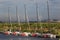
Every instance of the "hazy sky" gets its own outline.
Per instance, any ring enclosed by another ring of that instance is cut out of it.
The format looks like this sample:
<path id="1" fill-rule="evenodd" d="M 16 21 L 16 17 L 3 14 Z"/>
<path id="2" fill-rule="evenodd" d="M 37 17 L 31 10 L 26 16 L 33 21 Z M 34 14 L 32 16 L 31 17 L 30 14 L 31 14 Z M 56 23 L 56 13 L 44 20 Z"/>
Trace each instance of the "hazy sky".
<path id="1" fill-rule="evenodd" d="M 24 10 L 25 12 L 24 8 L 24 4 L 26 4 L 27 15 L 29 16 L 29 20 L 36 20 L 36 1 L 38 5 L 38 7 L 39 19 L 42 20 L 43 19 L 47 19 L 48 16 L 46 15 L 48 15 L 47 10 L 47 0 L 0 0 L 0 20 L 1 20 L 5 21 L 3 20 L 7 21 L 8 19 L 8 15 L 7 17 L 8 13 L 8 6 L 9 8 L 9 13 L 12 18 L 10 19 L 15 20 L 16 20 L 16 7 L 17 5 L 18 13 L 19 15 L 21 20 L 24 20 L 24 12 L 25 14 Z M 60 0 L 48 0 L 49 2 L 49 7 L 50 15 L 50 19 L 60 19 Z"/>

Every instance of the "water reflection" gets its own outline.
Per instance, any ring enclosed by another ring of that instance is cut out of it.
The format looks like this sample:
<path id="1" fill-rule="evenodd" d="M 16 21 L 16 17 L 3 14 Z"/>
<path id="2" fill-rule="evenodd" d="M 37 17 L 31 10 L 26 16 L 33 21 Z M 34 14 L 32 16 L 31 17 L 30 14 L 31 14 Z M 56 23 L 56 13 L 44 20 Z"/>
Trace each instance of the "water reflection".
<path id="1" fill-rule="evenodd" d="M 34 37 L 26 37 L 14 36 L 8 36 L 0 35 L 0 40 L 60 40 L 57 38 L 46 38 Z"/>
<path id="2" fill-rule="evenodd" d="M 58 38 L 56 39 L 44 38 L 6 38 L 4 39 L 0 39 L 1 40 L 60 40 Z"/>

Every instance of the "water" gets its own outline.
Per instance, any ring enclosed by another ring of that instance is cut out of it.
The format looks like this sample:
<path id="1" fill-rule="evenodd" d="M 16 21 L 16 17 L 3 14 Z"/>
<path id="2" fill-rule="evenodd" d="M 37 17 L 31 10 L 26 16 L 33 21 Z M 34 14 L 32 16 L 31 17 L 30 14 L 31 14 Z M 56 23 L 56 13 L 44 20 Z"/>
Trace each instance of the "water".
<path id="1" fill-rule="evenodd" d="M 0 35 L 0 40 L 60 40 L 57 38 L 45 38 L 33 37 L 23 37 L 17 36 L 13 36 L 9 35 L 11 36 L 4 35 Z"/>

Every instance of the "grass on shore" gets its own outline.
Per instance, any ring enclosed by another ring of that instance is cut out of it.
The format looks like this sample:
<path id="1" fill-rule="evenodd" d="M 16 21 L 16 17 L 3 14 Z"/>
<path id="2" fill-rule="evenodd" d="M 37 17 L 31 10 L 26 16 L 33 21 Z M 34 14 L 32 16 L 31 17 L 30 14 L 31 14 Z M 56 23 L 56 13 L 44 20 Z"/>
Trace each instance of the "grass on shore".
<path id="1" fill-rule="evenodd" d="M 7 31 L 8 29 L 12 29 L 12 31 L 16 31 L 17 30 L 23 32 L 36 32 L 45 33 L 49 32 L 57 35 L 60 35 L 60 23 L 46 23 L 48 22 L 44 23 L 40 22 L 40 23 L 37 24 L 37 23 L 32 22 L 28 24 L 27 23 L 23 23 L 17 24 L 19 23 L 10 23 L 12 24 L 6 23 L 0 23 L 0 32 L 3 31 Z"/>

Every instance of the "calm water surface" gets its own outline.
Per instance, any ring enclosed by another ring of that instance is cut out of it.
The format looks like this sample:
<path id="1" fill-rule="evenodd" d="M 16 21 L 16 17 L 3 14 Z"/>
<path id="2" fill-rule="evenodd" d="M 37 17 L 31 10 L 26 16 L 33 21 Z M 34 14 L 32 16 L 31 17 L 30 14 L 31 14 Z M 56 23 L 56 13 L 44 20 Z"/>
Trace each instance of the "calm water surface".
<path id="1" fill-rule="evenodd" d="M 23 37 L 17 36 L 13 36 L 9 35 L 11 36 L 4 35 L 0 35 L 0 40 L 60 40 L 57 38 L 44 38 L 32 37 Z"/>

